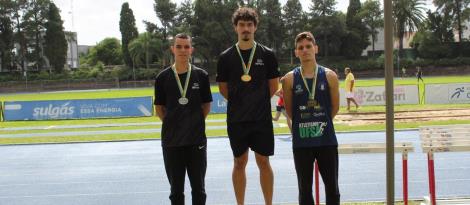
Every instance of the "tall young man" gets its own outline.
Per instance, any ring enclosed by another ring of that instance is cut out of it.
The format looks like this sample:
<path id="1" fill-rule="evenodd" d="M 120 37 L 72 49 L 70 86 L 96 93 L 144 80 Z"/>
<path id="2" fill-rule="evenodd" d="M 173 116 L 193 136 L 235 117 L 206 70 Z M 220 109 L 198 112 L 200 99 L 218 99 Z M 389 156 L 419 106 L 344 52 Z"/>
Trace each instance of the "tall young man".
<path id="1" fill-rule="evenodd" d="M 188 175 L 192 190 L 192 205 L 204 205 L 206 201 L 205 184 L 205 177 L 207 165 L 207 153 L 205 129 L 205 119 L 210 110 L 210 103 L 212 99 L 210 88 L 209 80 L 207 72 L 191 64 L 189 60 L 193 51 L 191 36 L 184 34 L 178 34 L 174 37 L 174 41 L 171 50 L 174 55 L 175 63 L 158 74 L 155 84 L 155 98 L 156 112 L 159 118 L 163 121 L 162 130 L 162 145 L 165 167 L 167 175 L 171 188 L 170 200 L 172 205 L 184 205 L 184 184 L 186 172 Z"/>
<path id="2" fill-rule="evenodd" d="M 219 84 L 220 93 L 228 100 L 227 117 L 227 129 L 234 158 L 234 165 L 232 174 L 232 178 L 237 204 L 244 204 L 245 191 L 246 187 L 246 177 L 245 168 L 248 161 L 248 149 L 251 148 L 255 153 L 255 157 L 260 173 L 260 182 L 266 205 L 272 204 L 273 188 L 273 172 L 270 165 L 269 156 L 274 155 L 274 139 L 270 100 L 278 88 L 279 73 L 277 60 L 272 50 L 263 45 L 254 41 L 254 36 L 258 23 L 258 16 L 254 9 L 242 7 L 235 11 L 232 17 L 232 21 L 235 31 L 238 36 L 238 42 L 234 45 L 221 53 L 218 63 L 216 80 Z"/>
<path id="3" fill-rule="evenodd" d="M 321 176 L 325 185 L 326 201 L 327 205 L 340 205 L 340 196 L 338 184 L 338 145 L 333 124 L 333 120 L 339 109 L 339 97 L 338 78 L 334 71 L 317 64 L 315 55 L 317 54 L 318 48 L 313 35 L 309 32 L 302 32 L 295 37 L 295 55 L 300 59 L 301 65 L 285 75 L 282 79 L 284 93 L 284 97 L 287 113 L 292 120 L 293 148 L 294 162 L 298 180 L 299 200 L 299 205 L 309 205 L 314 204 L 312 189 L 313 177 L 313 168 L 315 160 L 317 160 Z"/>

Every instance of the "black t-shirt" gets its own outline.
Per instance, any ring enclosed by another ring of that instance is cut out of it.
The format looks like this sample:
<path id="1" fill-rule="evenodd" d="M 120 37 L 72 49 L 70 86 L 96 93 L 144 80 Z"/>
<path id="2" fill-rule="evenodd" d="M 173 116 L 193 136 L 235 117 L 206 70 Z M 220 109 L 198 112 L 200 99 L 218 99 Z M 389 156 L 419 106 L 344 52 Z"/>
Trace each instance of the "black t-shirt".
<path id="1" fill-rule="evenodd" d="M 155 83 L 155 100 L 154 104 L 164 106 L 166 111 L 163 121 L 161 136 L 162 136 L 162 146 L 169 147 L 196 145 L 201 145 L 206 144 L 205 125 L 205 120 L 201 105 L 212 101 L 209 80 L 207 72 L 193 65 L 186 95 L 188 99 L 188 104 L 184 105 L 179 104 L 178 100 L 181 96 L 174 74 L 170 67 L 166 68 L 157 75 Z M 179 74 L 183 89 L 187 74 L 188 73 Z"/>
<path id="2" fill-rule="evenodd" d="M 220 54 L 217 69 L 217 73 L 216 82 L 227 82 L 228 88 L 228 95 L 227 118 L 227 122 L 242 122 L 272 120 L 270 99 L 269 80 L 279 77 L 278 62 L 272 50 L 261 44 L 257 44 L 256 50 L 253 59 L 251 68 L 249 74 L 252 78 L 250 82 L 242 82 L 241 77 L 244 73 L 240 58 L 235 45 Z M 251 49 L 241 51 L 245 64 L 248 62 Z"/>

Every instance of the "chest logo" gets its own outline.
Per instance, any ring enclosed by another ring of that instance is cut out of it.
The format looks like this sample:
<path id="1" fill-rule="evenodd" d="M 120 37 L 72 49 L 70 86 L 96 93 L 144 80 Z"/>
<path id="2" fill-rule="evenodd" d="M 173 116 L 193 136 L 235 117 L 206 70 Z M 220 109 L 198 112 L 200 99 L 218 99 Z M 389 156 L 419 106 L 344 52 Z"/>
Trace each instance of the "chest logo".
<path id="1" fill-rule="evenodd" d="M 199 84 L 197 83 L 193 83 L 192 88 L 193 89 L 200 89 Z"/>
<path id="2" fill-rule="evenodd" d="M 295 91 L 295 94 L 299 94 L 303 93 L 303 90 L 302 85 L 298 84 L 299 85 L 296 85 L 295 89 L 294 93 Z"/>
<path id="3" fill-rule="evenodd" d="M 264 64 L 263 59 L 257 59 L 255 63 L 256 66 L 264 66 Z"/>

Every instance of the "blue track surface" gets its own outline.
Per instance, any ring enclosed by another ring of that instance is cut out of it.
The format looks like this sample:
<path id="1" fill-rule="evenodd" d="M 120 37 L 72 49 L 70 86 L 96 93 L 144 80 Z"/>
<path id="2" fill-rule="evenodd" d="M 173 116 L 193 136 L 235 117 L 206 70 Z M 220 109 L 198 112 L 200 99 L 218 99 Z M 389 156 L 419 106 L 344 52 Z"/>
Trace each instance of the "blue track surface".
<path id="1" fill-rule="evenodd" d="M 165 174 L 159 140 L 145 141 L 40 145 L 0 146 L 0 205 L 87 205 L 169 204 L 169 186 Z M 385 200 L 386 195 L 385 174 L 385 154 L 356 154 L 354 155 L 340 155 L 340 188 L 342 201 L 354 201 Z M 208 204 L 235 204 L 231 180 L 232 158 L 228 138 L 208 139 L 208 170 L 206 179 L 207 199 Z M 437 197 L 470 197 L 470 153 L 436 153 L 435 157 L 436 163 Z M 274 200 L 276 204 L 297 202 L 297 185 L 292 156 L 290 139 L 286 136 L 278 136 L 276 140 L 276 151 L 271 160 L 275 176 L 275 187 Z M 418 131 L 395 132 L 396 142 L 405 141 L 414 143 L 416 151 L 409 154 L 409 198 L 421 198 L 428 193 L 426 156 L 419 147 Z M 252 152 L 247 168 L 247 182 L 246 204 L 264 204 L 258 179 L 258 172 Z M 338 134 L 339 143 L 385 142 L 385 132 L 365 132 Z M 401 155 L 395 154 L 396 166 L 396 199 L 402 199 Z M 186 187 L 187 204 L 190 204 L 190 189 L 188 181 Z"/>

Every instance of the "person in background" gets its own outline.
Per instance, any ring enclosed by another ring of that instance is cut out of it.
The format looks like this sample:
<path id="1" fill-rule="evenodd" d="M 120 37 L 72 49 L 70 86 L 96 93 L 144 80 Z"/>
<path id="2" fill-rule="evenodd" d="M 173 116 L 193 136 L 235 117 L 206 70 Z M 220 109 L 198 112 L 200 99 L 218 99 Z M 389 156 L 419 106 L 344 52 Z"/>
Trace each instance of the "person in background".
<path id="1" fill-rule="evenodd" d="M 359 106 L 355 99 L 354 89 L 355 85 L 355 79 L 353 74 L 350 68 L 348 67 L 346 67 L 344 71 L 346 76 L 345 83 L 345 88 L 347 104 L 347 111 L 350 111 L 350 106 L 351 102 L 355 104 L 356 108 L 356 110 L 359 109 Z"/>
<path id="2" fill-rule="evenodd" d="M 276 109 L 276 113 L 274 117 L 273 116 L 273 121 L 278 121 L 281 115 L 281 114 L 286 117 L 286 121 L 289 128 L 290 133 L 291 131 L 291 121 L 287 114 L 285 109 L 283 95 L 283 91 L 281 87 L 275 94 L 275 95 L 279 97 L 278 101 L 277 102 Z"/>

